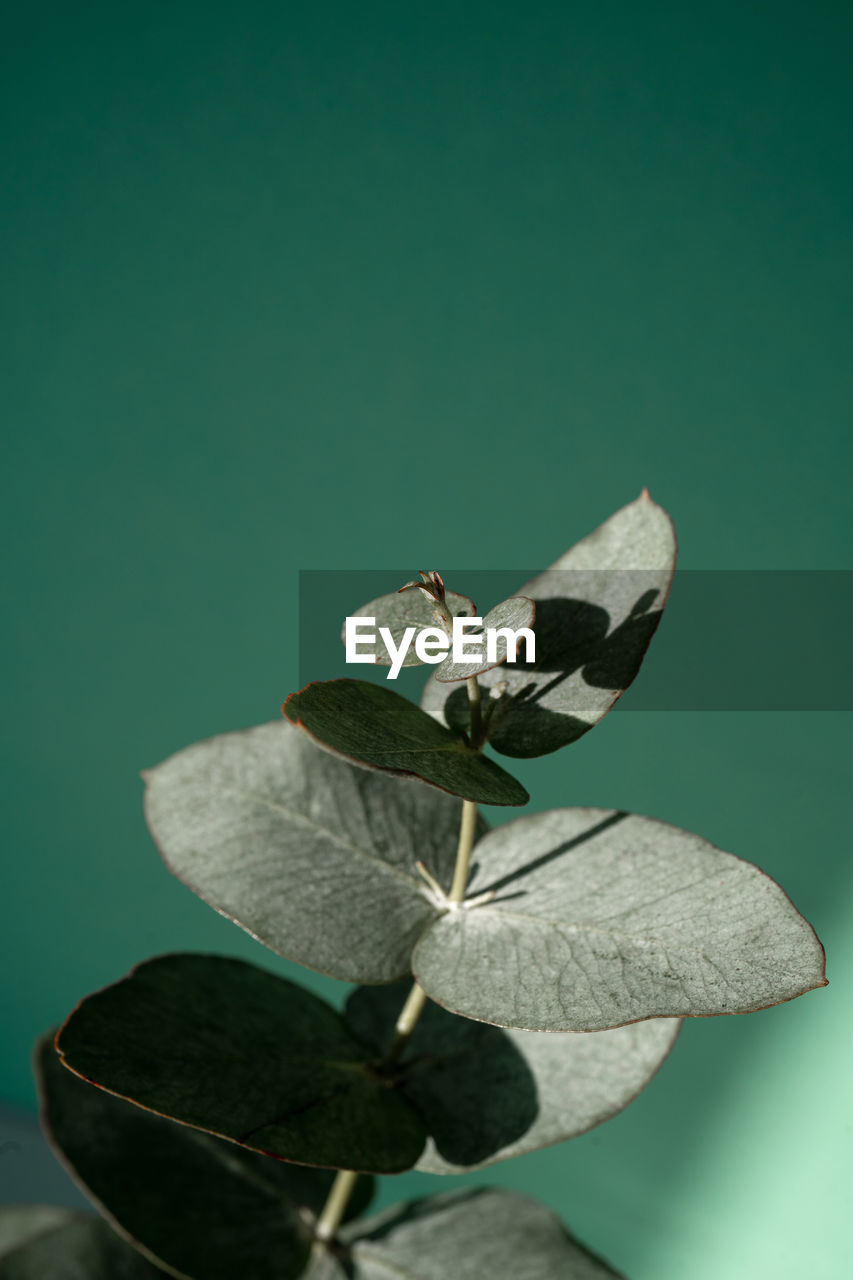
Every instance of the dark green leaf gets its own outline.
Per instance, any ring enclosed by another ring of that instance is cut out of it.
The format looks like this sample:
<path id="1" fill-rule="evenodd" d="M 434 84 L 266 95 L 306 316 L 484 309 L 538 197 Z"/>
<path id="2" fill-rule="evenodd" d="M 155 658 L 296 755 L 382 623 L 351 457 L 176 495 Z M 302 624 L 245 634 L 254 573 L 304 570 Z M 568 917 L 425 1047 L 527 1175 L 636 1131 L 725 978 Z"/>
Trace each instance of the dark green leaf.
<path id="1" fill-rule="evenodd" d="M 470 749 L 460 735 L 449 730 L 399 694 L 383 686 L 350 679 L 315 682 L 288 698 L 283 709 L 287 718 L 307 731 L 321 746 L 356 763 L 402 776 L 414 776 L 454 795 L 484 804 L 523 805 L 530 799 L 522 785 L 491 760 Z"/>
<path id="2" fill-rule="evenodd" d="M 375 654 L 377 665 L 388 666 L 392 665 L 392 658 L 378 633 L 379 627 L 385 627 L 390 631 L 395 647 L 399 647 L 407 628 L 416 627 L 416 633 L 425 628 L 442 629 L 440 618 L 436 613 L 433 602 L 425 597 L 418 588 L 400 592 L 394 592 L 380 597 L 354 611 L 352 617 L 375 617 L 376 640 L 372 645 L 366 636 L 358 643 L 359 654 Z M 446 607 L 453 616 L 473 616 L 476 612 L 474 604 L 469 598 L 453 592 L 447 592 L 445 596 Z M 417 656 L 413 637 L 402 666 L 407 667 L 420 665 L 421 661 Z M 346 639 L 344 629 L 341 639 Z"/>
<path id="3" fill-rule="evenodd" d="M 536 662 L 508 664 L 483 675 L 479 680 L 487 690 L 506 680 L 507 688 L 494 706 L 489 724 L 489 743 L 499 752 L 514 757 L 541 756 L 573 742 L 598 723 L 636 676 L 665 604 L 676 560 L 676 541 L 670 517 L 644 493 L 558 559 L 550 568 L 520 588 L 519 594 L 532 598 L 536 606 Z M 456 729 L 467 724 L 467 696 L 464 689 L 449 689 L 433 677 L 426 685 L 421 706 L 440 721 Z"/>
<path id="4" fill-rule="evenodd" d="M 0 1262 L 3 1280 L 163 1280 L 164 1271 L 156 1267 L 97 1218 L 75 1213 L 54 1219 L 56 1224 L 4 1253 Z M 37 1214 L 47 1223 L 49 1210 L 42 1206 L 16 1206 L 9 1209 L 0 1208 L 0 1238 L 25 1230 L 27 1217 L 35 1225 Z"/>
<path id="5" fill-rule="evenodd" d="M 418 1110 L 431 1137 L 417 1167 L 431 1173 L 455 1173 L 490 1164 L 577 1136 L 621 1111 L 645 1087 L 670 1051 L 680 1024 L 677 1020 L 661 1019 L 586 1035 L 550 1035 L 534 1032 L 505 1030 L 455 1015 L 429 1002 L 400 1061 L 400 1093 Z M 361 988 L 348 999 L 347 1020 L 356 1035 L 381 1052 L 387 1045 L 387 1028 L 393 1025 L 411 984 L 401 983 L 392 986 Z"/>
<path id="6" fill-rule="evenodd" d="M 517 596 L 504 601 L 490 610 L 483 620 L 482 626 L 467 633 L 466 640 L 475 640 L 477 636 L 490 630 L 510 629 L 515 632 L 523 628 L 531 629 L 535 618 L 535 607 L 532 600 L 522 596 Z M 495 660 L 489 661 L 484 643 L 481 659 L 471 662 L 453 662 L 452 653 L 434 670 L 434 679 L 442 683 L 462 681 L 473 676 L 478 676 L 507 662 L 509 651 L 507 637 L 498 635 Z M 525 653 L 523 639 L 519 653 Z"/>
<path id="7" fill-rule="evenodd" d="M 823 950 L 810 925 L 798 913 L 781 889 L 757 868 L 691 834 L 655 820 L 612 811 L 579 808 L 556 810 L 516 820 L 489 833 L 475 848 L 476 869 L 468 890 L 472 897 L 494 890 L 492 902 L 447 913 L 423 935 L 412 956 L 415 975 L 432 998 L 458 1013 L 498 1025 L 552 1031 L 595 1031 L 642 1019 L 746 1012 L 784 1001 L 825 984 Z"/>
<path id="8" fill-rule="evenodd" d="M 35 1058 L 43 1129 L 63 1163 L 82 1188 L 117 1229 L 175 1275 L 227 1280 L 244 1273 L 256 1280 L 291 1280 L 303 1272 L 311 1245 L 310 1215 L 320 1212 L 335 1176 L 330 1171 L 289 1164 L 157 1115 L 94 1086 L 62 1066 L 50 1036 L 40 1044 Z M 348 1216 L 362 1212 L 371 1197 L 372 1179 L 361 1178 Z"/>
<path id="9" fill-rule="evenodd" d="M 221 957 L 181 954 L 156 958 L 137 967 L 126 978 L 83 1000 L 61 1029 L 56 1043 L 66 1065 L 79 1075 L 121 1097 L 177 1121 L 229 1139 L 249 1149 L 304 1164 L 387 1173 L 402 1171 L 415 1165 L 426 1140 L 422 1124 L 407 1103 L 377 1079 L 371 1064 L 371 1050 L 353 1037 L 337 1012 L 303 989 L 244 962 Z"/>
<path id="10" fill-rule="evenodd" d="M 422 859 L 442 884 L 451 883 L 461 808 L 459 800 L 430 787 L 403 785 L 393 776 L 356 767 L 319 748 L 285 720 L 197 743 L 146 773 L 146 819 L 170 870 L 211 905 L 279 953 L 344 981 L 386 982 L 408 973 L 414 941 L 437 913 L 414 864 Z"/>
<path id="11" fill-rule="evenodd" d="M 519 1194 L 501 1189 L 474 1188 L 395 1207 L 344 1234 L 350 1242 L 353 1280 L 459 1280 L 613 1280 L 619 1274 L 572 1239 L 559 1219 L 546 1207 Z"/>

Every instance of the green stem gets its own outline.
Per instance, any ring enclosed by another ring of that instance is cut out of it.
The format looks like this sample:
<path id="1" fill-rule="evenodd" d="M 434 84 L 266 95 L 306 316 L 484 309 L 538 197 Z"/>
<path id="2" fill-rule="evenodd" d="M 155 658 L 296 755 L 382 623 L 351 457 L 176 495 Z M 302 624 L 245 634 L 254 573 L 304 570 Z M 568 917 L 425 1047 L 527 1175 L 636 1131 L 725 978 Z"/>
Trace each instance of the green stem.
<path id="1" fill-rule="evenodd" d="M 339 1227 L 356 1184 L 359 1174 L 349 1170 L 339 1170 L 335 1178 L 323 1209 L 317 1220 L 315 1227 L 315 1239 L 324 1245 L 333 1238 Z"/>
<path id="2" fill-rule="evenodd" d="M 393 1066 L 411 1035 L 424 1009 L 427 999 L 427 995 L 419 983 L 415 981 L 397 1020 L 395 1027 L 394 1038 L 382 1064 L 383 1067 Z"/>
<path id="3" fill-rule="evenodd" d="M 469 800 L 463 800 L 463 805 L 456 861 L 452 883 L 448 898 L 450 903 L 458 904 L 463 901 L 469 877 L 470 859 L 476 833 L 477 817 L 477 804 Z"/>

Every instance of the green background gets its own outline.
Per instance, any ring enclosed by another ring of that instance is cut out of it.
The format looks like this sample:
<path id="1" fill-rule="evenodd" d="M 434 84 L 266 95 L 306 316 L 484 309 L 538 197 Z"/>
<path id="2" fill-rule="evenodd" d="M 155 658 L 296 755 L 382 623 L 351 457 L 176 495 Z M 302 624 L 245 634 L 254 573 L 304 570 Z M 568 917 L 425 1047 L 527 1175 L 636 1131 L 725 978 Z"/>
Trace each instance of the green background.
<path id="1" fill-rule="evenodd" d="M 266 4 L 135 3 L 9 6 L 3 18 L 3 309 L 6 565 L 2 1053 L 0 1097 L 30 1106 L 29 1044 L 82 995 L 151 953 L 188 947 L 240 954 L 291 972 L 166 875 L 143 826 L 138 771 L 199 737 L 274 717 L 295 680 L 298 569 L 544 565 L 647 484 L 678 524 L 684 568 L 850 568 L 851 16 L 842 4 Z M 570 750 L 518 768 L 538 807 L 576 803 L 634 808 L 695 830 L 777 876 L 821 934 L 830 953 L 830 988 L 752 1017 L 695 1020 L 649 1091 L 621 1117 L 576 1142 L 498 1167 L 487 1178 L 536 1193 L 635 1280 L 837 1280 L 849 1274 L 851 878 L 848 853 L 849 721 L 843 714 L 616 713 Z M 388 1180 L 385 1199 L 434 1188 L 436 1179 Z M 825 662 L 828 638 L 816 635 L 803 664 Z M 780 593 L 779 630 L 798 602 Z M 339 985 L 308 979 L 339 999 Z"/>

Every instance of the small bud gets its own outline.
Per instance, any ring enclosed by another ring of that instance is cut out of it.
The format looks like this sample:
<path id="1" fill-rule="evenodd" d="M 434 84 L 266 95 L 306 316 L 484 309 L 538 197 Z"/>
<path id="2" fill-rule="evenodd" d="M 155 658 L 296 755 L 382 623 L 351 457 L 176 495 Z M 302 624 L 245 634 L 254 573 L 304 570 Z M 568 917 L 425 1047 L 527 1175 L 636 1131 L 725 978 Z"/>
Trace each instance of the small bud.
<path id="1" fill-rule="evenodd" d="M 418 589 L 427 598 L 438 604 L 442 604 L 445 597 L 445 589 L 443 579 L 437 571 L 421 571 L 419 571 L 421 582 L 414 580 L 408 582 L 398 589 L 398 593 L 414 588 Z"/>
<path id="2" fill-rule="evenodd" d="M 438 601 L 443 601 L 445 597 L 445 585 L 442 577 L 436 570 L 430 570 L 427 576 L 434 589 L 434 598 Z"/>
<path id="3" fill-rule="evenodd" d="M 508 680 L 501 680 L 491 687 L 489 694 L 490 699 L 496 700 L 503 696 L 507 692 L 509 685 Z"/>

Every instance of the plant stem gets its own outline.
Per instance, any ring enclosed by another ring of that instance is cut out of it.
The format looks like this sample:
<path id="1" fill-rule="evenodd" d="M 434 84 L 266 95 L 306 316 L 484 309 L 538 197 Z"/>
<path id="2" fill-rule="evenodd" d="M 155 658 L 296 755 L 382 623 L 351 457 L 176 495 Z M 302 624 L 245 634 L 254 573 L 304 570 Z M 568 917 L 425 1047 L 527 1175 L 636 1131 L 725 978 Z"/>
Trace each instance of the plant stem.
<path id="1" fill-rule="evenodd" d="M 335 1236 L 360 1174 L 349 1170 L 339 1170 L 333 1183 L 326 1202 L 315 1224 L 315 1248 L 323 1248 Z M 448 899 L 452 903 L 462 903 L 467 885 L 470 862 L 477 822 L 477 803 L 463 799 L 458 846 L 453 881 Z M 380 1069 L 394 1066 L 423 1012 L 428 996 L 416 980 L 398 1017 L 392 1042 L 380 1065 Z M 479 689 L 476 702 L 479 708 Z"/>
<path id="2" fill-rule="evenodd" d="M 383 1061 L 383 1066 L 392 1066 L 397 1060 L 400 1053 L 410 1037 L 424 1009 L 427 998 L 426 994 L 422 987 L 415 981 L 397 1020 L 395 1027 L 394 1039 Z"/>
<path id="3" fill-rule="evenodd" d="M 456 861 L 452 885 L 448 897 L 449 902 L 459 905 L 463 900 L 468 881 L 471 851 L 473 847 L 477 820 L 477 804 L 469 800 L 463 800 L 463 805 Z"/>
<path id="4" fill-rule="evenodd" d="M 315 1249 L 324 1248 L 335 1235 L 343 1217 L 359 1176 L 356 1171 L 340 1170 L 336 1175 L 325 1204 L 315 1224 Z M 415 980 L 397 1021 L 393 1040 L 380 1065 L 380 1070 L 392 1067 L 409 1039 L 424 1009 L 427 999 L 426 993 Z"/>
<path id="5" fill-rule="evenodd" d="M 470 711 L 470 735 L 471 745 L 478 749 L 482 746 L 482 734 L 483 726 L 481 702 L 481 691 L 476 676 L 471 676 L 466 679 Z"/>
<path id="6" fill-rule="evenodd" d="M 323 1209 L 317 1220 L 314 1231 L 316 1239 L 324 1244 L 333 1238 L 341 1222 L 348 1203 L 360 1174 L 349 1170 L 339 1170 L 335 1178 Z"/>

